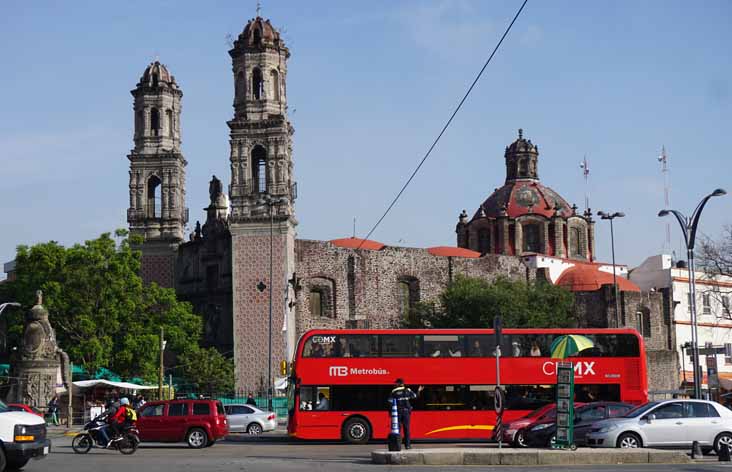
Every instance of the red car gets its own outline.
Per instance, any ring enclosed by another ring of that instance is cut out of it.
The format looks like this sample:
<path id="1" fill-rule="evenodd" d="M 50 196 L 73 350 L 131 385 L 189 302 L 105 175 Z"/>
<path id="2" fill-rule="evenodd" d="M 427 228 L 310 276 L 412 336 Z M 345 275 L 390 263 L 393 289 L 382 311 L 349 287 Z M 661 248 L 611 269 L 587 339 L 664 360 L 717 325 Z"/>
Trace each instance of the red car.
<path id="1" fill-rule="evenodd" d="M 156 401 L 146 403 L 138 414 L 137 426 L 139 430 L 141 440 L 149 442 L 186 442 L 191 448 L 200 448 L 213 445 L 217 440 L 225 437 L 228 433 L 228 423 L 223 405 L 218 400 L 172 400 L 168 401 Z"/>
<path id="2" fill-rule="evenodd" d="M 26 404 L 16 403 L 7 403 L 8 410 L 13 411 L 23 411 L 37 415 L 37 416 L 44 417 L 43 413 L 33 408 Z"/>
<path id="3" fill-rule="evenodd" d="M 537 409 L 523 417 L 506 424 L 503 431 L 503 442 L 509 443 L 516 447 L 527 447 L 524 436 L 526 428 L 536 423 L 543 422 L 555 418 L 556 414 L 555 404 L 551 403 Z M 576 408 L 585 404 L 582 402 L 574 402 Z"/>

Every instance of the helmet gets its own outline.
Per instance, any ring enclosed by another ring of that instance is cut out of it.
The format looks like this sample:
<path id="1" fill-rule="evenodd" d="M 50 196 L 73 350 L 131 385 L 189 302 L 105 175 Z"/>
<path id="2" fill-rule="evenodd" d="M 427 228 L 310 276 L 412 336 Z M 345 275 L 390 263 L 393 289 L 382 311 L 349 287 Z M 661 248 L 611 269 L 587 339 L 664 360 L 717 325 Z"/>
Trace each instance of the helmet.
<path id="1" fill-rule="evenodd" d="M 124 397 L 120 400 L 120 405 L 129 405 L 130 403 L 128 398 Z"/>

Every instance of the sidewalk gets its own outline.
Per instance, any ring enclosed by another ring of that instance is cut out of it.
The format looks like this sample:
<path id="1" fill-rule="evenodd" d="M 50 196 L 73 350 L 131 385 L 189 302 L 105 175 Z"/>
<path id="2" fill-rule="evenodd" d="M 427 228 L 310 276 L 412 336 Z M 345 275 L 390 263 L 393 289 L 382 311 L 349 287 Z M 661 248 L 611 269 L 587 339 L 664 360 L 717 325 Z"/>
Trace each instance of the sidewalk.
<path id="1" fill-rule="evenodd" d="M 686 452 L 650 449 L 582 449 L 575 451 L 540 449 L 505 449 L 470 447 L 454 448 L 417 448 L 406 451 L 392 452 L 382 449 L 371 452 L 372 462 L 376 464 L 405 465 L 605 465 L 650 463 L 661 464 L 677 464 L 692 463 Z"/>

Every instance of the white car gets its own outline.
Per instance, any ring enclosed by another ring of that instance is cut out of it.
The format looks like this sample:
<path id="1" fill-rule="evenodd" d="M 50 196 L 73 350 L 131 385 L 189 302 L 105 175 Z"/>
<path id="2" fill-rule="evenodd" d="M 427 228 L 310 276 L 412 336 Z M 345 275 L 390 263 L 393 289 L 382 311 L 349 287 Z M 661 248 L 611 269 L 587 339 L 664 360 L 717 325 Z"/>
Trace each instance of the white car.
<path id="1" fill-rule="evenodd" d="M 234 433 L 238 432 L 253 435 L 258 435 L 263 432 L 275 430 L 277 425 L 276 414 L 272 412 L 268 412 L 261 410 L 254 406 L 242 404 L 232 404 L 224 406 L 229 424 L 229 432 Z"/>
<path id="2" fill-rule="evenodd" d="M 50 453 L 51 442 L 46 437 L 46 425 L 44 419 L 34 414 L 18 411 L 12 411 L 2 402 L 0 402 L 0 462 L 3 470 L 6 465 L 8 469 L 20 469 L 32 458 L 37 459 L 46 457 Z"/>
<path id="3" fill-rule="evenodd" d="M 732 411 L 713 401 L 683 399 L 651 402 L 636 408 L 623 417 L 605 420 L 593 424 L 587 436 L 587 445 L 592 447 L 617 448 L 651 447 L 662 448 L 689 448 L 693 441 L 698 441 L 702 449 L 719 451 L 721 445 L 726 444 L 732 451 Z"/>

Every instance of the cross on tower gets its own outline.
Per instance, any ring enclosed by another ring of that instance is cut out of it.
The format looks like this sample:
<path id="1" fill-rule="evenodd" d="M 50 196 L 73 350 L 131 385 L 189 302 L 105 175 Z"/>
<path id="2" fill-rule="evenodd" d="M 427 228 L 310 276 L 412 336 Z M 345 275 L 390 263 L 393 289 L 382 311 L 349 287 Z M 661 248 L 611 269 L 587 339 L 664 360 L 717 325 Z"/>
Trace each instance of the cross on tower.
<path id="1" fill-rule="evenodd" d="M 261 4 L 260 1 L 257 1 L 256 12 L 256 16 L 259 17 L 260 17 Z"/>

